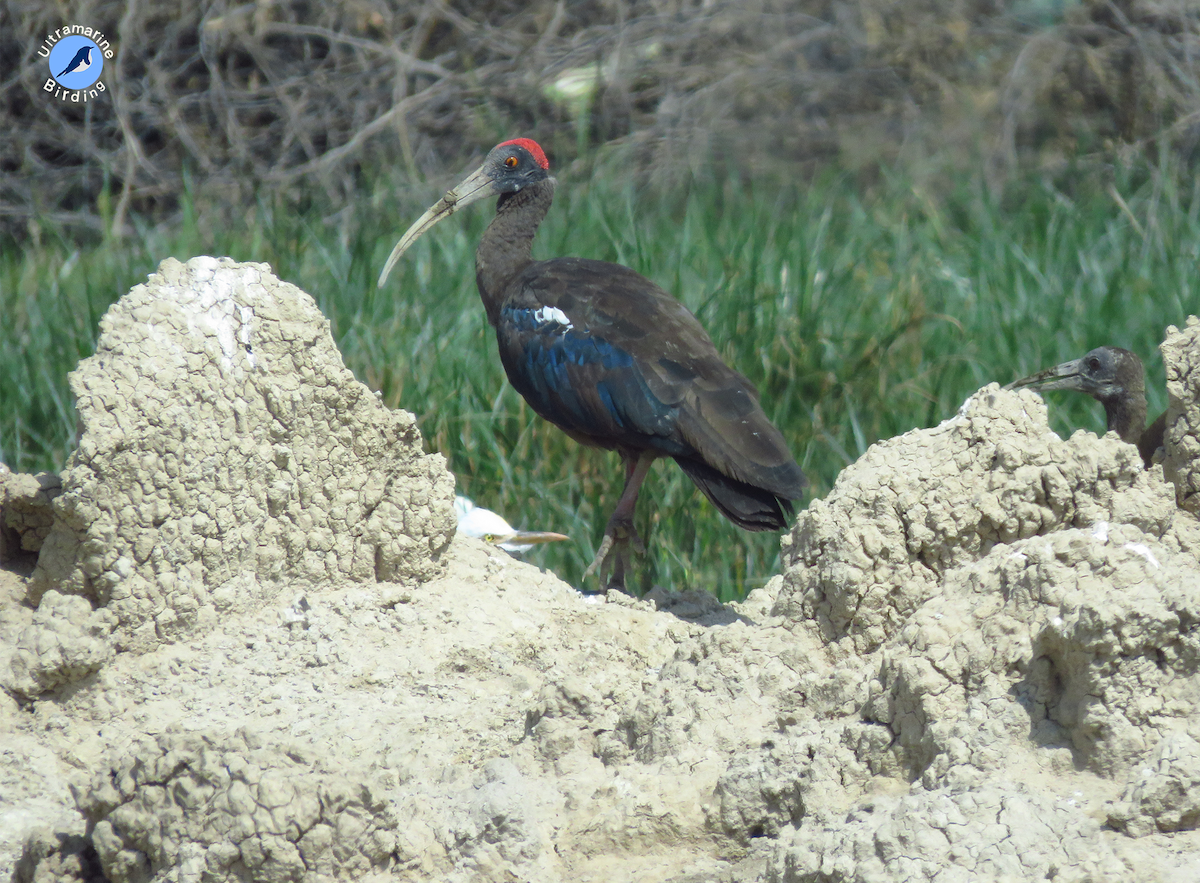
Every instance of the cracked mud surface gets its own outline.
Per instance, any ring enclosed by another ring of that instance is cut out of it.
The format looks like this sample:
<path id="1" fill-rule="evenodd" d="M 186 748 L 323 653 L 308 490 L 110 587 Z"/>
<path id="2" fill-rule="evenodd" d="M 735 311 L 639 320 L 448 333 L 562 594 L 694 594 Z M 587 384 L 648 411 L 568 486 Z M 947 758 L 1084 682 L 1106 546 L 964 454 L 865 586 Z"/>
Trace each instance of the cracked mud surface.
<path id="1" fill-rule="evenodd" d="M 1037 395 L 983 388 L 944 424 L 874 444 L 784 536 L 784 572 L 741 604 L 722 606 L 703 593 L 587 598 L 549 574 L 451 532 L 452 480 L 439 457 L 424 454 L 412 416 L 388 411 L 346 372 L 311 299 L 258 266 L 204 258 L 168 263 L 106 315 L 100 349 L 73 378 L 85 434 L 61 481 L 0 473 L 7 559 L 0 586 L 0 879 L 125 881 L 757 881 L 1200 880 L 1200 524 L 1191 510 L 1193 428 L 1200 425 L 1197 323 L 1169 334 L 1163 351 L 1173 386 L 1164 464 L 1145 470 L 1133 446 L 1084 432 L 1059 440 Z"/>

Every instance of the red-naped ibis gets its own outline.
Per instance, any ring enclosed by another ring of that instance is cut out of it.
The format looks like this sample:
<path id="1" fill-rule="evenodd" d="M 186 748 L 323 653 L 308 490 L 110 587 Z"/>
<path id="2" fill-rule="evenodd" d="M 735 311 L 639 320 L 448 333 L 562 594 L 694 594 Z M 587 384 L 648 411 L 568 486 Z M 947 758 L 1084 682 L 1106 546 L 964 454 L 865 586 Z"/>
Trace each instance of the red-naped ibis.
<path id="1" fill-rule="evenodd" d="M 1147 414 L 1143 364 L 1138 356 L 1129 350 L 1110 346 L 1101 346 L 1090 351 L 1081 358 L 1063 363 L 1008 384 L 1005 389 L 1032 388 L 1040 391 L 1069 390 L 1086 393 L 1104 405 L 1108 431 L 1115 431 L 1123 441 L 1136 445 L 1147 469 L 1151 464 L 1155 451 L 1163 445 L 1166 413 L 1161 414 L 1148 428 L 1145 423 Z"/>
<path id="2" fill-rule="evenodd" d="M 779 530 L 808 483 L 779 432 L 768 420 L 749 379 L 725 364 L 697 319 L 664 289 L 625 266 L 570 256 L 537 262 L 531 258 L 532 239 L 551 204 L 556 183 L 542 148 L 529 138 L 504 141 L 489 152 L 482 166 L 425 212 L 398 241 L 379 278 L 381 288 L 394 265 L 417 238 L 443 218 L 479 199 L 498 194 L 497 211 L 476 250 L 476 279 L 487 317 L 496 332 L 501 360 L 511 383 L 537 413 L 582 444 L 618 451 L 624 465 L 625 487 L 607 524 L 603 542 L 585 577 L 598 569 L 610 586 L 624 588 L 629 546 L 643 547 L 632 522 L 639 489 L 654 459 L 671 456 L 721 513 L 741 528 L 752 531 Z"/>

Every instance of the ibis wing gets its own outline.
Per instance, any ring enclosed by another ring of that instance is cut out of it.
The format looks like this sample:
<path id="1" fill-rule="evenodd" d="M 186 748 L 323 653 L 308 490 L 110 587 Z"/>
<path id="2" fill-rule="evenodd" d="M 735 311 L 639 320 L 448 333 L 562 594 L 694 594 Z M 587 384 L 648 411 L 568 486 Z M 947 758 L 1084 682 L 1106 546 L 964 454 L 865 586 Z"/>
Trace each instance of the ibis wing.
<path id="1" fill-rule="evenodd" d="M 496 328 L 501 359 L 511 383 L 536 412 L 582 442 L 606 448 L 655 449 L 671 456 L 687 452 L 676 427 L 676 403 L 656 395 L 635 357 L 617 336 L 589 330 L 576 309 L 570 315 L 560 308 L 545 304 L 536 307 L 507 304 L 500 309 Z"/>
<path id="2" fill-rule="evenodd" d="M 668 292 L 631 270 L 618 265 L 575 258 L 565 258 L 532 264 L 510 287 L 497 328 L 502 360 L 512 383 L 537 412 L 581 440 L 606 447 L 654 448 L 665 454 L 703 464 L 732 479 L 766 489 L 786 499 L 798 499 L 806 483 L 783 438 L 762 411 L 755 388 L 743 375 L 724 364 L 700 322 Z"/>

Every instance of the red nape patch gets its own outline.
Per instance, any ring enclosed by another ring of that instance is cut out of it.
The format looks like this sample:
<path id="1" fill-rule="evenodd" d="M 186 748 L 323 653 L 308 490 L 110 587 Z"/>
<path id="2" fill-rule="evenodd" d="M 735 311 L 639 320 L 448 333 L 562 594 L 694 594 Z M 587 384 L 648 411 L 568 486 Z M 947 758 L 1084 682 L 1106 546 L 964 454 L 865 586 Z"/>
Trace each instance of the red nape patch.
<path id="1" fill-rule="evenodd" d="M 549 170 L 549 163 L 543 150 L 536 142 L 531 139 L 525 138 L 518 138 L 503 142 L 496 146 L 516 145 L 521 147 L 528 151 L 541 168 L 545 170 Z"/>

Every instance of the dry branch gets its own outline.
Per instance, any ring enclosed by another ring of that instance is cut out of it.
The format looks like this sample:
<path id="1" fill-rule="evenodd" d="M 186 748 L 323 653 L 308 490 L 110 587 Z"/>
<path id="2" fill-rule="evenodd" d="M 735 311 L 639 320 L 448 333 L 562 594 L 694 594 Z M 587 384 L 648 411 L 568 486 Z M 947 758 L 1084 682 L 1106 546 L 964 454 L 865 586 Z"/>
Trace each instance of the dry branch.
<path id="1" fill-rule="evenodd" d="M 528 131 L 550 147 L 560 165 L 582 146 L 624 141 L 642 171 L 685 170 L 714 159 L 753 170 L 792 175 L 825 161 L 855 166 L 894 160 L 918 144 L 935 151 L 997 150 L 1007 170 L 1113 144 L 1148 145 L 1161 135 L 1190 151 L 1200 137 L 1196 109 L 1200 104 L 1200 10 L 1187 0 L 1087 0 L 1062 21 L 1038 29 L 1007 14 L 1004 3 L 872 0 L 618 0 L 606 3 L 346 0 L 340 3 L 166 5 L 160 0 L 73 2 L 61 5 L 15 0 L 0 8 L 0 53 L 23 62 L 0 79 L 0 232 L 21 237 L 38 220 L 122 232 L 133 213 L 156 221 L 172 218 L 187 179 L 197 200 L 233 216 L 258 194 L 300 203 L 316 185 L 336 207 L 359 197 L 364 180 L 391 166 L 415 177 L 462 166 L 500 135 Z M 106 96 L 82 106 L 58 103 L 44 93 L 45 61 L 33 50 L 54 27 L 85 22 L 115 37 L 118 53 L 105 67 Z M 552 93 L 555 84 L 570 75 L 585 96 L 573 102 Z M 105 187 L 115 196 L 112 215 L 100 218 Z"/>

